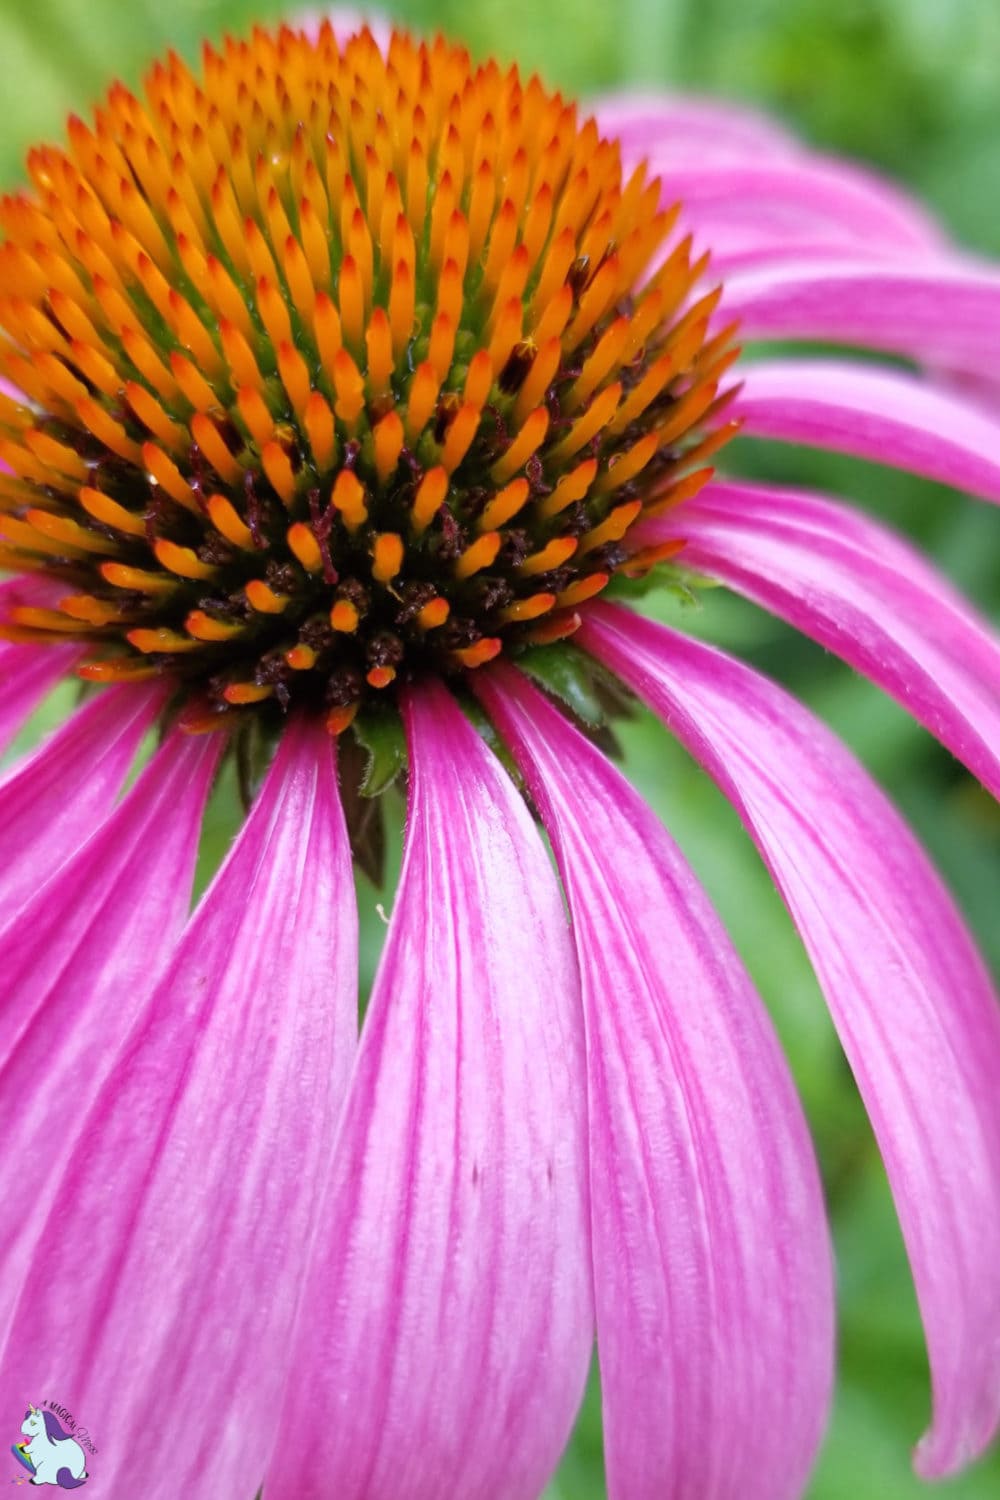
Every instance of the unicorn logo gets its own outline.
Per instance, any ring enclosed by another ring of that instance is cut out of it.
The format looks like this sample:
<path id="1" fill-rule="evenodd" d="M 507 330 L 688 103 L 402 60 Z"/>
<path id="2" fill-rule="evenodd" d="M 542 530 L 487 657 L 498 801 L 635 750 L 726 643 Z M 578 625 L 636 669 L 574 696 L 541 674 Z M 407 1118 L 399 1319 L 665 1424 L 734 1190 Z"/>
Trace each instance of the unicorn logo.
<path id="1" fill-rule="evenodd" d="M 50 1485 L 68 1489 L 75 1489 L 82 1486 L 88 1478 L 85 1454 L 79 1443 L 63 1430 L 54 1413 L 50 1411 L 43 1412 L 30 1405 L 20 1430 L 28 1436 L 28 1441 L 15 1444 L 11 1450 L 15 1457 L 32 1476 L 29 1482 L 33 1485 Z"/>

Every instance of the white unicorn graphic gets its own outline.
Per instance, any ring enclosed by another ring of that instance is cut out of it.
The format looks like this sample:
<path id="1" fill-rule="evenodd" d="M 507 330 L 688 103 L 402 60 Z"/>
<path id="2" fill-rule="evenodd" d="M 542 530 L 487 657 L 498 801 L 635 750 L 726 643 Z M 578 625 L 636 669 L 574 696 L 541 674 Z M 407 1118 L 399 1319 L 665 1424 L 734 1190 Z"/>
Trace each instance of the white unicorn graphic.
<path id="1" fill-rule="evenodd" d="M 12 1451 L 20 1463 L 32 1473 L 31 1485 L 52 1485 L 67 1489 L 76 1489 L 87 1481 L 85 1453 L 79 1443 L 63 1430 L 52 1411 L 43 1412 L 30 1405 L 20 1430 L 29 1437 L 29 1441 L 15 1445 Z"/>

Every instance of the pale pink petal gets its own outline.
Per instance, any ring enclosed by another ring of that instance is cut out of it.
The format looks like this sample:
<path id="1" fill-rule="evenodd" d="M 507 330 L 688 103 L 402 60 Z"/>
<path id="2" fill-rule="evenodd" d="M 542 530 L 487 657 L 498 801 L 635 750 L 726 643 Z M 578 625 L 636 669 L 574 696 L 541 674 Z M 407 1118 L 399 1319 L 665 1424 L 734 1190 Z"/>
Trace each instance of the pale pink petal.
<path id="1" fill-rule="evenodd" d="M 647 700 L 728 795 L 762 852 L 808 949 L 879 1140 L 906 1240 L 928 1341 L 934 1396 L 934 1424 L 918 1450 L 918 1467 L 929 1477 L 951 1472 L 980 1452 L 996 1430 L 1000 1411 L 1000 1118 L 996 1105 L 996 1081 L 1000 1074 L 1000 1011 L 984 968 L 949 898 L 906 826 L 858 764 L 830 732 L 778 687 L 715 650 L 623 610 L 594 604 L 580 629 L 579 640 Z"/>
<path id="2" fill-rule="evenodd" d="M 683 203 L 687 220 L 698 227 L 717 213 L 755 215 L 770 227 L 776 239 L 785 231 L 824 231 L 906 250 L 934 250 L 944 239 L 929 218 L 892 186 L 851 163 L 806 154 L 774 160 L 751 157 L 731 162 L 691 162 L 673 167 L 664 177 L 664 198 Z M 655 148 L 651 154 L 651 165 L 656 166 Z"/>
<path id="3" fill-rule="evenodd" d="M 959 396 L 972 402 L 977 408 L 995 416 L 1000 414 L 1000 379 L 984 379 L 962 373 L 937 370 L 934 375 L 941 384 Z"/>
<path id="4" fill-rule="evenodd" d="M 13 1214 L 21 1197 L 37 1190 L 25 1163 L 44 1164 L 58 1184 L 51 1218 L 39 1238 L 0 1365 L 0 1402 L 10 1410 L 54 1392 L 98 1438 L 101 1493 L 165 1500 L 188 1494 L 253 1500 L 273 1440 L 287 1367 L 288 1341 L 356 1037 L 356 925 L 347 836 L 336 793 L 329 737 L 321 726 L 290 724 L 248 820 L 140 1017 L 71 1155 L 60 1132 L 43 1128 L 41 1109 L 19 1133 L 21 1191 L 6 1200 Z M 307 1432 L 289 1433 L 297 1466 Z M 155 923 L 145 937 L 147 952 L 161 941 Z"/>
<path id="5" fill-rule="evenodd" d="M 280 1441 L 264 1486 L 269 1500 L 358 1500 L 379 1495 L 399 1500 L 536 1500 L 566 1440 L 585 1380 L 593 1334 L 584 1149 L 584 1086 L 578 978 L 558 886 L 529 815 L 503 770 L 441 686 L 429 681 L 404 703 L 410 751 L 410 803 L 402 875 L 338 1140 L 332 1183 L 303 1300 L 302 1328 L 289 1351 L 291 1377 Z"/>
<path id="6" fill-rule="evenodd" d="M 725 294 L 717 317 L 723 322 L 739 317 L 741 338 L 824 340 L 842 345 L 852 344 L 907 356 L 919 362 L 940 365 L 963 373 L 996 378 L 1000 369 L 1000 275 L 991 269 L 914 259 L 900 267 L 841 259 L 822 263 L 806 261 L 739 272 L 727 278 Z"/>
<path id="7" fill-rule="evenodd" d="M 796 1500 L 812 1465 L 825 1422 L 833 1372 L 833 1285 L 822 1192 L 803 1114 L 769 1019 L 697 881 L 665 831 L 622 776 L 519 673 L 501 667 L 475 676 L 477 691 L 518 761 L 552 840 L 571 911 L 580 965 L 587 1039 L 594 1275 L 609 1495 L 623 1500 Z"/>
<path id="8" fill-rule="evenodd" d="M 8 1299 L 18 1280 L 15 1267 L 31 1252 L 60 1181 L 57 1173 L 48 1169 L 27 1194 L 17 1187 L 27 1161 L 57 1140 L 64 1160 L 121 1047 L 137 1010 L 163 971 L 187 916 L 203 806 L 221 746 L 219 736 L 192 738 L 175 733 L 153 759 L 128 797 L 47 880 L 44 864 L 38 875 L 36 895 L 0 925 L 0 973 L 4 974 L 0 1037 L 0 1117 L 5 1121 L 2 1144 L 4 1201 L 17 1202 L 17 1211 L 0 1217 L 0 1285 Z M 0 1302 L 0 1329 L 9 1306 Z"/>
<path id="9" fill-rule="evenodd" d="M 142 738 L 162 703 L 163 692 L 144 684 L 108 688 L 82 707 L 36 751 L 13 766 L 0 781 L 0 843 L 5 851 L 0 869 L 0 908 L 6 921 L 31 894 L 63 864 L 90 835 L 113 806 Z"/>
<path id="10" fill-rule="evenodd" d="M 786 227 L 770 221 L 762 213 L 727 211 L 721 208 L 709 215 L 700 214 L 696 223 L 690 216 L 682 220 L 683 227 L 694 231 L 694 253 L 711 252 L 710 272 L 712 276 L 729 278 L 738 272 L 765 266 L 772 269 L 786 262 L 802 263 L 807 260 L 825 262 L 847 253 L 856 261 L 860 256 L 872 261 L 895 262 L 899 252 L 893 244 L 873 239 L 862 242 L 831 225 L 818 229 L 808 224 Z"/>
<path id="11" fill-rule="evenodd" d="M 693 234 L 695 255 L 709 251 L 713 274 L 793 259 L 826 261 L 849 253 L 854 258 L 898 257 L 901 249 L 944 253 L 943 235 L 925 211 L 893 185 L 852 163 L 806 152 L 770 122 L 737 108 L 710 101 L 641 95 L 596 102 L 598 121 L 605 133 L 620 140 L 627 173 L 642 159 L 662 179 L 664 203 L 682 203 L 680 229 Z"/>
<path id="12" fill-rule="evenodd" d="M 781 157 L 799 155 L 800 148 L 792 136 L 772 119 L 747 107 L 708 97 L 637 92 L 604 95 L 588 101 L 604 135 L 621 141 L 625 157 L 636 160 L 665 150 L 676 154 L 680 160 L 689 161 L 692 151 L 700 155 L 761 155 Z"/>
<path id="13" fill-rule="evenodd" d="M 745 434 L 850 453 L 923 475 L 1000 503 L 1000 421 L 981 408 L 905 372 L 852 363 L 823 360 L 782 360 L 747 364 L 741 371 L 742 387 L 726 415 L 741 418 Z"/>
<path id="14" fill-rule="evenodd" d="M 383 54 L 387 53 L 392 33 L 392 21 L 379 10 L 340 6 L 320 8 L 310 8 L 296 12 L 290 19 L 289 24 L 313 37 L 317 35 L 324 21 L 329 21 L 340 44 L 366 28 L 371 31 L 373 37 Z"/>
<path id="15" fill-rule="evenodd" d="M 651 541 L 667 534 L 685 539 L 684 564 L 746 595 L 837 653 L 895 697 L 1000 798 L 1000 643 L 955 593 L 915 552 L 874 522 L 833 501 L 795 491 L 740 484 L 714 484 L 696 502 L 645 528 L 638 540 Z"/>

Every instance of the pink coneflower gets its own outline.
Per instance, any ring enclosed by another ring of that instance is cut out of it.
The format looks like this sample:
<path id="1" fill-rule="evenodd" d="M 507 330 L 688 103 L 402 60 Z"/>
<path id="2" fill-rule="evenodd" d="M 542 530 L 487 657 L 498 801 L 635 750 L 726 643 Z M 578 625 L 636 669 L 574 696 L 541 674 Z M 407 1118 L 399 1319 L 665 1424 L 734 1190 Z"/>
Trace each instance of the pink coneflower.
<path id="1" fill-rule="evenodd" d="M 916 1462 L 926 1476 L 952 1472 L 989 1443 L 1000 1411 L 1000 1011 L 961 919 L 907 828 L 850 754 L 787 693 L 721 652 L 646 620 L 620 600 L 658 565 L 735 588 L 817 638 L 898 698 L 994 792 L 1000 790 L 1000 653 L 988 630 L 908 545 L 833 499 L 719 478 L 707 461 L 735 429 L 864 454 L 1000 500 L 1000 421 L 995 418 L 1000 275 L 957 254 L 909 201 L 860 170 L 808 156 L 773 127 L 715 106 L 654 99 L 608 103 L 597 125 L 540 85 L 441 42 L 336 38 L 329 25 L 207 49 L 199 76 L 172 57 L 149 74 L 144 100 L 115 85 L 91 126 L 73 118 L 67 147 L 32 152 L 30 190 L 3 201 L 2 504 L 4 735 L 68 671 L 102 686 L 0 786 L 5 1210 L 0 1220 L 0 1414 L 55 1401 L 92 1435 L 95 1494 L 281 1500 L 527 1500 L 540 1494 L 566 1442 L 597 1338 L 610 1495 L 618 1500 L 787 1500 L 802 1493 L 826 1420 L 833 1365 L 833 1295 L 827 1225 L 810 1138 L 769 1019 L 710 905 L 666 832 L 566 709 L 616 680 L 648 702 L 733 801 L 810 952 L 882 1149 L 910 1256 L 930 1349 L 934 1414 Z M 373 857 L 364 791 L 401 750 L 404 727 L 409 806 L 401 881 L 359 1043 L 352 856 Z M 189 918 L 192 874 L 206 796 L 226 756 L 258 790 L 227 860 Z M 730 373 L 740 339 L 836 341 L 909 359 L 916 373 L 879 363 L 769 357 Z M 124 796 L 128 772 L 153 725 L 160 743 Z M 524 794 L 552 842 L 558 881 Z"/>

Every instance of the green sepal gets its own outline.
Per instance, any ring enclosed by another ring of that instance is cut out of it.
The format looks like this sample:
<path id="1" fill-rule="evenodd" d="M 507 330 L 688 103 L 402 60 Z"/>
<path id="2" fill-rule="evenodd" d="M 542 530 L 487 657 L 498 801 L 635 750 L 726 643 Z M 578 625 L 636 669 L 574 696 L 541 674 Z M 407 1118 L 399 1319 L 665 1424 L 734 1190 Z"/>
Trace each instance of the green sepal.
<path id="1" fill-rule="evenodd" d="M 352 726 L 355 736 L 369 756 L 359 788 L 361 795 L 369 798 L 381 796 L 407 766 L 407 754 L 405 736 L 399 712 L 392 704 L 370 706 L 357 714 Z"/>
<path id="2" fill-rule="evenodd" d="M 595 666 L 594 660 L 567 642 L 557 642 L 547 645 L 529 647 L 517 656 L 517 665 L 544 689 L 567 706 L 580 721 L 587 725 L 597 728 L 604 726 L 608 717 L 594 684 Z"/>
<path id="3" fill-rule="evenodd" d="M 687 606 L 700 607 L 699 591 L 720 587 L 718 581 L 677 564 L 668 562 L 660 562 L 641 578 L 629 579 L 622 574 L 613 576 L 602 595 L 604 599 L 625 601 L 646 595 L 655 590 L 665 590 Z"/>

